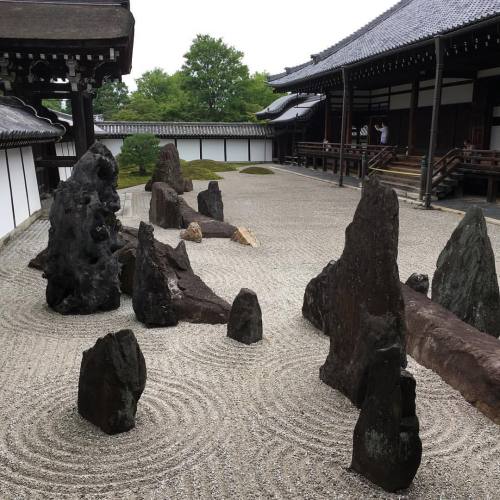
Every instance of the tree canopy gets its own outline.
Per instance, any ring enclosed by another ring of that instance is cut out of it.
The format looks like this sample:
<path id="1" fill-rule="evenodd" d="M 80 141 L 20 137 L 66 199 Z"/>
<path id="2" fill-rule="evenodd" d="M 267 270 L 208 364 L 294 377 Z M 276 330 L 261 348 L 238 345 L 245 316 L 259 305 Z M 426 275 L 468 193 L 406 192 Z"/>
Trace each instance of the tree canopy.
<path id="1" fill-rule="evenodd" d="M 159 140 L 152 134 L 135 134 L 125 138 L 124 143 L 119 156 L 119 161 L 120 167 L 138 167 L 140 175 L 147 175 L 147 168 L 153 165 L 156 161 L 159 155 Z"/>

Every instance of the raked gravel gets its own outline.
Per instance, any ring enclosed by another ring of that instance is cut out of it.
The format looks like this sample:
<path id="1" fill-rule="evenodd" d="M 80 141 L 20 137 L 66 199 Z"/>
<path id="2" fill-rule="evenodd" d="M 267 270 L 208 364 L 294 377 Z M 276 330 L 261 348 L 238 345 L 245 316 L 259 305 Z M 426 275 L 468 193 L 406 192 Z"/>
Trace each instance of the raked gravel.
<path id="1" fill-rule="evenodd" d="M 202 244 L 186 242 L 194 270 L 219 294 L 231 302 L 242 286 L 256 290 L 262 307 L 265 339 L 254 346 L 242 346 L 226 338 L 226 326 L 180 324 L 174 328 L 148 330 L 135 320 L 129 297 L 124 297 L 118 311 L 88 316 L 62 317 L 46 308 L 42 273 L 27 268 L 28 261 L 47 244 L 48 221 L 39 221 L 0 251 L 0 499 L 39 498 L 254 499 L 267 498 L 312 499 L 393 497 L 347 469 L 350 463 L 352 435 L 358 412 L 342 395 L 319 381 L 318 371 L 328 352 L 329 340 L 300 316 L 304 286 L 332 259 L 341 256 L 346 225 L 351 221 L 360 192 L 277 171 L 272 177 L 225 173 L 221 184 L 227 221 L 253 230 L 262 244 L 259 248 L 245 247 L 228 240 L 204 240 Z M 412 498 L 498 498 L 500 487 L 500 429 L 433 373 L 410 360 L 409 366 L 417 381 L 417 405 L 423 444 L 422 463 L 411 488 L 401 496 Z M 93 345 L 99 336 L 128 327 L 135 331 L 148 365 L 148 383 L 139 404 L 136 429 L 118 436 L 107 436 L 79 417 L 75 407 L 81 352 Z M 458 214 L 420 210 L 401 202 L 399 268 L 403 281 L 413 272 L 433 273 L 436 259 L 459 220 Z M 123 207 L 119 215 L 125 224 L 137 226 L 148 215 L 149 195 L 140 187 L 121 192 Z M 155 228 L 156 238 L 174 245 L 179 242 L 179 231 Z M 488 226 L 500 270 L 500 226 Z M 195 207 L 196 192 L 206 188 L 207 182 L 195 182 L 195 191 L 185 197 Z"/>

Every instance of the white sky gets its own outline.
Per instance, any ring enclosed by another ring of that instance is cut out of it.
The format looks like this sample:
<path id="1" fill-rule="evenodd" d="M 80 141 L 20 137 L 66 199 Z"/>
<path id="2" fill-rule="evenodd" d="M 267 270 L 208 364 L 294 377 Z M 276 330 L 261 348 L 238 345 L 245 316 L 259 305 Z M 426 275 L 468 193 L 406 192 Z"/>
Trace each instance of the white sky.
<path id="1" fill-rule="evenodd" d="M 268 70 L 271 74 L 281 72 L 285 66 L 293 66 L 307 61 L 311 54 L 321 51 L 353 32 L 396 3 L 396 0 L 292 0 L 286 1 L 268 0 L 131 0 L 131 8 L 136 20 L 135 42 L 132 74 L 123 78 L 130 88 L 135 88 L 134 80 L 146 71 L 159 66 L 171 74 L 183 65 L 183 56 L 188 50 L 192 40 L 198 34 L 209 34 L 215 37 L 222 37 L 225 42 L 244 52 L 244 60 L 251 72 Z"/>

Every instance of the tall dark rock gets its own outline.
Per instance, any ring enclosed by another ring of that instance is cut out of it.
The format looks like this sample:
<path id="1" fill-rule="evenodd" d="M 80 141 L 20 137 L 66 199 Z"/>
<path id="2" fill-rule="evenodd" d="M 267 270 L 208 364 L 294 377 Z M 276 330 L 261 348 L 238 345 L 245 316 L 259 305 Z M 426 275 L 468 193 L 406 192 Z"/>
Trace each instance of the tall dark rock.
<path id="1" fill-rule="evenodd" d="M 242 288 L 235 299 L 232 306 L 228 324 L 227 336 L 233 339 L 248 345 L 262 340 L 263 329 L 262 322 L 262 315 L 261 310 L 256 293 L 249 289 Z"/>
<path id="2" fill-rule="evenodd" d="M 120 302 L 119 273 L 119 264 L 115 252 L 120 246 L 118 232 L 120 225 L 115 216 L 120 207 L 120 200 L 116 191 L 118 168 L 115 160 L 109 150 L 100 143 L 95 143 L 74 167 L 72 176 L 66 181 L 59 183 L 50 212 L 50 223 L 48 251 L 44 270 L 47 281 L 46 298 L 49 306 L 61 314 L 87 314 L 119 308 Z"/>
<path id="3" fill-rule="evenodd" d="M 408 279 L 405 284 L 414 290 L 427 296 L 429 289 L 430 284 L 429 282 L 429 278 L 427 274 L 423 274 L 413 273 Z"/>
<path id="4" fill-rule="evenodd" d="M 222 194 L 217 181 L 209 181 L 208 189 L 199 193 L 197 198 L 198 202 L 198 212 L 201 214 L 219 221 L 224 221 L 224 215 L 222 198 Z"/>
<path id="5" fill-rule="evenodd" d="M 179 194 L 183 194 L 185 185 L 185 181 L 182 172 L 178 151 L 174 144 L 166 144 L 160 151 L 160 155 L 150 181 L 146 184 L 146 190 L 151 192 L 152 186 L 155 182 L 165 182 Z"/>
<path id="6" fill-rule="evenodd" d="M 401 349 L 398 344 L 375 351 L 371 362 L 365 399 L 353 434 L 353 451 L 351 468 L 363 475 L 369 480 L 390 492 L 409 488 L 421 462 L 422 446 L 419 436 L 419 424 L 415 407 L 415 392 L 416 384 L 412 375 L 400 367 Z"/>
<path id="7" fill-rule="evenodd" d="M 181 216 L 179 202 L 179 197 L 175 190 L 167 184 L 163 182 L 155 182 L 152 187 L 152 194 L 150 203 L 149 218 L 151 223 L 163 228 L 172 228 L 177 229 L 181 228 Z"/>
<path id="8" fill-rule="evenodd" d="M 341 258 L 332 265 L 328 266 L 324 278 L 324 296 L 320 300 L 328 301 L 329 309 L 325 319 L 325 333 L 330 336 L 330 351 L 325 363 L 320 370 L 321 380 L 344 393 L 356 406 L 361 406 L 365 396 L 369 366 L 376 350 L 395 344 L 401 345 L 401 365 L 406 367 L 404 306 L 397 266 L 398 234 L 398 201 L 394 190 L 380 185 L 375 178 L 366 183 L 352 223 L 347 227 L 345 247 Z"/>
<path id="9" fill-rule="evenodd" d="M 169 272 L 156 250 L 152 226 L 141 222 L 138 234 L 138 244 L 135 262 L 135 270 L 133 284 L 133 308 L 138 320 L 148 327 L 157 327 L 174 326 L 179 321 L 174 307 L 172 294 L 176 291 L 170 289 L 169 282 L 173 273 Z"/>
<path id="10" fill-rule="evenodd" d="M 127 431 L 135 427 L 135 418 L 138 401 L 145 387 L 147 374 L 145 360 L 132 330 L 122 330 L 115 334 L 111 333 L 102 338 L 98 339 L 94 347 L 84 352 L 80 372 L 78 395 L 78 410 L 81 416 L 100 428 L 108 434 L 115 434 Z"/>
<path id="11" fill-rule="evenodd" d="M 437 265 L 432 284 L 432 300 L 446 308 L 463 320 L 478 329 L 495 337 L 500 337 L 500 298 L 498 281 L 496 272 L 495 259 L 482 210 L 478 207 L 471 207 L 455 230 L 438 258 Z"/>
<path id="12" fill-rule="evenodd" d="M 225 324 L 228 320 L 231 307 L 226 301 L 219 297 L 193 272 L 186 249 L 184 241 L 180 242 L 175 249 L 154 239 L 155 254 L 161 265 L 158 270 L 164 275 L 163 282 L 167 282 L 173 296 L 173 305 L 178 319 L 194 323 Z M 136 268 L 136 259 L 138 244 L 138 231 L 132 228 L 124 227 L 121 235 L 127 244 L 117 252 L 119 260 L 122 265 L 121 278 L 122 291 L 130 295 L 134 295 Z"/>

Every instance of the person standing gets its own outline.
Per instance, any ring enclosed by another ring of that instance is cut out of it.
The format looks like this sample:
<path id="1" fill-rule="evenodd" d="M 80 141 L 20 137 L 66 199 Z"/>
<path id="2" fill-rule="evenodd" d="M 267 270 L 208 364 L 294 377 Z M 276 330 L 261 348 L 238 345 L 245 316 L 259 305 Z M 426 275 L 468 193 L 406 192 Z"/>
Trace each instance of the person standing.
<path id="1" fill-rule="evenodd" d="M 381 134 L 380 137 L 380 145 L 388 145 L 389 141 L 389 128 L 386 123 L 382 120 L 381 125 L 382 126 L 375 125 L 374 128 Z"/>

